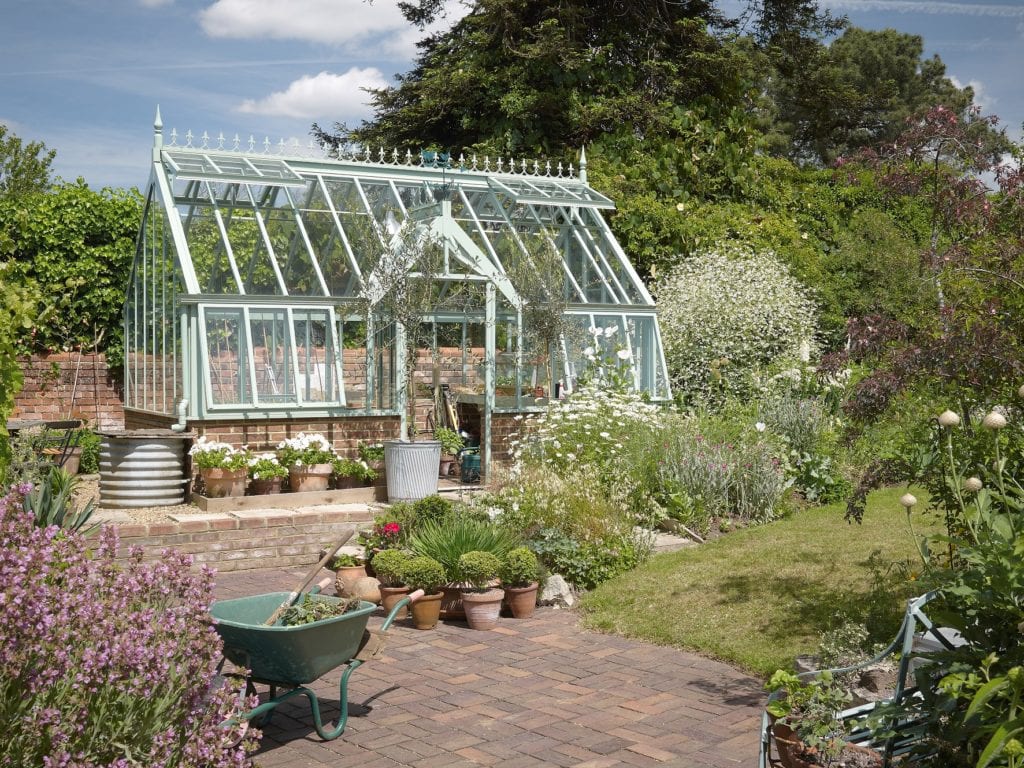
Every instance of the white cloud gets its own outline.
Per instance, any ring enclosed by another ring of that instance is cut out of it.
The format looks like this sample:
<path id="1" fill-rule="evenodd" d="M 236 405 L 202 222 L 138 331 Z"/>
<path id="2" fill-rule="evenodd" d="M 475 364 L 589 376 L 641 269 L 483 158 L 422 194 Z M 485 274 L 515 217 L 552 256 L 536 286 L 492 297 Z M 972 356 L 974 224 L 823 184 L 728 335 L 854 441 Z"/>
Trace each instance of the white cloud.
<path id="1" fill-rule="evenodd" d="M 832 10 L 865 11 L 887 11 L 901 13 L 917 13 L 935 15 L 964 15 L 1012 18 L 1024 16 L 1024 6 L 1008 4 L 979 4 L 960 2 L 949 2 L 934 0 L 827 0 L 825 5 Z"/>
<path id="2" fill-rule="evenodd" d="M 362 0 L 277 0 L 271 3 L 264 0 L 216 0 L 212 5 L 200 12 L 199 19 L 203 30 L 208 36 L 245 39 L 260 38 L 295 39 L 312 42 L 343 45 L 375 34 L 394 34 L 408 25 L 395 3 L 385 0 L 369 3 Z"/>
<path id="3" fill-rule="evenodd" d="M 149 8 L 155 8 L 159 7 L 173 3 L 173 0 L 138 0 L 139 4 L 144 7 Z"/>
<path id="4" fill-rule="evenodd" d="M 990 95 L 982 82 L 976 79 L 971 79 L 965 84 L 953 75 L 948 75 L 949 79 L 958 89 L 962 89 L 966 86 L 972 87 L 974 94 L 974 103 L 980 107 L 983 113 L 989 113 L 995 105 L 997 101 L 995 97 Z"/>
<path id="5" fill-rule="evenodd" d="M 350 46 L 370 38 L 377 38 L 378 50 L 386 54 L 412 59 L 416 51 L 415 43 L 424 36 L 445 29 L 469 12 L 471 5 L 463 0 L 446 0 L 444 15 L 422 32 L 414 27 L 403 17 L 395 0 L 273 0 L 216 0 L 199 14 L 200 25 L 207 35 L 217 38 L 257 39 L 264 38 L 298 40 L 315 43 Z"/>
<path id="6" fill-rule="evenodd" d="M 314 76 L 304 76 L 290 84 L 286 90 L 275 92 L 260 100 L 248 99 L 236 108 L 243 113 L 259 114 L 306 119 L 350 119 L 369 115 L 369 95 L 360 89 L 369 88 L 383 88 L 388 84 L 381 72 L 375 68 L 353 68 L 342 74 L 336 74 L 323 71 Z"/>

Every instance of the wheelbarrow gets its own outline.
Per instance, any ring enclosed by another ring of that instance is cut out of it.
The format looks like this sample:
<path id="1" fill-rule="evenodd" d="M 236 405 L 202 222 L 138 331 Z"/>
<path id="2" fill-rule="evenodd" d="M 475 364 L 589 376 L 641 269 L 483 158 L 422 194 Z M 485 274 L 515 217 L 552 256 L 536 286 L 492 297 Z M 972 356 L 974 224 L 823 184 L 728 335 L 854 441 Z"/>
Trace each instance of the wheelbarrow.
<path id="1" fill-rule="evenodd" d="M 383 652 L 384 637 L 400 609 L 411 601 L 405 597 L 394 606 L 379 630 L 367 630 L 368 619 L 378 606 L 363 600 L 357 609 L 336 617 L 297 626 L 264 625 L 289 596 L 287 592 L 274 592 L 248 597 L 217 601 L 210 607 L 216 629 L 223 639 L 223 655 L 230 663 L 248 670 L 245 676 L 245 696 L 257 694 L 256 684 L 270 685 L 269 700 L 235 718 L 231 722 L 266 722 L 278 706 L 294 696 L 303 695 L 309 700 L 317 733 L 323 740 L 333 740 L 344 732 L 348 717 L 348 680 L 354 670 Z M 306 686 L 341 665 L 346 665 L 340 680 L 340 712 L 335 728 L 324 727 L 316 693 Z M 316 595 L 317 600 L 341 602 L 340 598 L 327 595 Z"/>

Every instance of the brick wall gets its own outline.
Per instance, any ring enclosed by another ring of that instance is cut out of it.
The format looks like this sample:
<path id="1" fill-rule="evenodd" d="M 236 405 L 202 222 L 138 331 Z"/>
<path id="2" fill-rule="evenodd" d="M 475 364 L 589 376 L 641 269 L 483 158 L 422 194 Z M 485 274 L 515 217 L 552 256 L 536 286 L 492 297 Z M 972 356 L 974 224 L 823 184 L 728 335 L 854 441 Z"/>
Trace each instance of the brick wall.
<path id="1" fill-rule="evenodd" d="M 357 448 L 360 443 L 374 443 L 399 437 L 399 418 L 395 416 L 345 416 L 333 418 L 292 420 L 283 419 L 243 421 L 236 420 L 189 422 L 189 429 L 197 434 L 238 447 L 245 445 L 254 450 L 272 450 L 284 439 L 296 436 L 301 432 L 324 434 L 341 456 L 357 458 Z M 151 428 L 158 425 L 145 414 L 129 411 L 127 415 L 130 428 Z"/>
<path id="2" fill-rule="evenodd" d="M 181 516 L 165 522 L 117 525 L 120 541 L 119 558 L 127 557 L 132 547 L 142 547 L 145 559 L 156 559 L 164 548 L 172 548 L 193 556 L 197 567 L 204 564 L 222 571 L 277 567 L 307 566 L 316 563 L 321 549 L 334 543 L 344 531 L 366 528 L 372 523 L 372 512 L 365 510 L 326 509 L 321 512 L 297 512 L 260 510 Z"/>
<path id="3" fill-rule="evenodd" d="M 19 358 L 18 363 L 24 375 L 24 385 L 16 397 L 12 419 L 62 420 L 69 418 L 84 418 L 92 428 L 117 429 L 124 426 L 123 389 L 120 377 L 109 372 L 104 354 L 82 354 L 70 352 Z"/>

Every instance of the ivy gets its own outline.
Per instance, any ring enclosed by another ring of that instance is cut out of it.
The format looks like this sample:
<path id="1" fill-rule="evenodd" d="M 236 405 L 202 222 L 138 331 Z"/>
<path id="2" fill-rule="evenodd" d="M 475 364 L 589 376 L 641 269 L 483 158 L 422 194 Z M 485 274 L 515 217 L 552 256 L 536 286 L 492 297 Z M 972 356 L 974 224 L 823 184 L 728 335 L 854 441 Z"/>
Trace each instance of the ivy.
<path id="1" fill-rule="evenodd" d="M 140 196 L 134 191 L 104 189 L 95 192 L 82 180 L 57 186 L 52 191 L 0 198 L 0 261 L 8 263 L 4 282 L 15 290 L 35 284 L 39 289 L 32 312 L 47 319 L 31 330 L 20 326 L 13 340 L 19 354 L 41 353 L 78 348 L 97 349 L 108 353 L 108 363 L 116 367 L 122 355 L 121 315 L 141 216 Z"/>

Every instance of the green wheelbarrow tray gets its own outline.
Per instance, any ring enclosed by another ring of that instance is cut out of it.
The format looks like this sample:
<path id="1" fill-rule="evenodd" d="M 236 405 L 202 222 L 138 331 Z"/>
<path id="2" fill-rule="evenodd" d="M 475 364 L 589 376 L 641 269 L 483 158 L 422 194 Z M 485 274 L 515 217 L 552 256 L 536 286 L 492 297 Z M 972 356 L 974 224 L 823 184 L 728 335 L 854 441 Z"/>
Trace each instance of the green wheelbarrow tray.
<path id="1" fill-rule="evenodd" d="M 383 650 L 382 635 L 388 630 L 397 612 L 410 601 L 406 598 L 393 608 L 379 631 L 367 630 L 368 618 L 378 608 L 375 604 L 363 601 L 358 609 L 337 617 L 296 626 L 264 626 L 263 622 L 290 596 L 286 591 L 215 602 L 210 609 L 217 631 L 223 639 L 223 656 L 233 664 L 247 669 L 246 694 L 256 694 L 255 682 L 271 686 L 269 700 L 237 718 L 247 721 L 270 714 L 279 704 L 295 695 L 305 695 L 310 701 L 317 732 L 325 740 L 336 739 L 344 730 L 348 715 L 347 690 L 348 678 L 357 667 Z M 304 686 L 342 665 L 348 665 L 341 677 L 339 696 L 341 712 L 335 729 L 325 729 L 322 723 L 316 694 Z M 318 594 L 315 599 L 330 602 L 342 602 L 338 597 Z M 278 687 L 290 690 L 276 696 Z"/>

